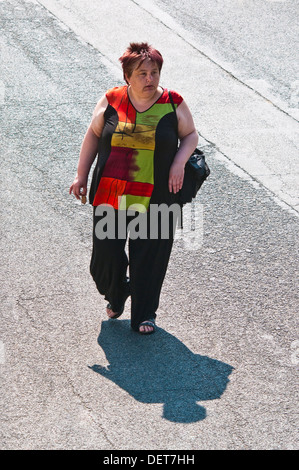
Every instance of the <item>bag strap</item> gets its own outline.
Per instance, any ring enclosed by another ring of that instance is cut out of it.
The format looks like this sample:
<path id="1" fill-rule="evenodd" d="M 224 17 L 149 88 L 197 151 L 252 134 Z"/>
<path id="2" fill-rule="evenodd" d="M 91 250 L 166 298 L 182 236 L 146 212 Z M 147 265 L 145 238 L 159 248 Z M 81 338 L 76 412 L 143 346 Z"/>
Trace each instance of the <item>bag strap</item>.
<path id="1" fill-rule="evenodd" d="M 170 99 L 173 109 L 174 112 L 176 112 L 176 108 L 175 108 L 172 96 L 170 90 L 168 90 L 169 99 Z"/>
<path id="2" fill-rule="evenodd" d="M 177 117 L 176 110 L 173 100 L 170 90 L 168 90 L 168 93 L 170 101 L 172 105 L 173 111 L 175 114 L 175 115 L 177 126 L 178 128 L 178 122 Z"/>
<path id="3" fill-rule="evenodd" d="M 175 114 L 177 126 L 178 126 L 178 122 L 176 113 L 176 109 L 173 100 L 170 90 L 168 90 L 168 93 L 170 101 L 172 105 L 173 110 Z M 182 229 L 183 229 L 183 207 L 180 203 L 180 221 L 179 228 Z"/>

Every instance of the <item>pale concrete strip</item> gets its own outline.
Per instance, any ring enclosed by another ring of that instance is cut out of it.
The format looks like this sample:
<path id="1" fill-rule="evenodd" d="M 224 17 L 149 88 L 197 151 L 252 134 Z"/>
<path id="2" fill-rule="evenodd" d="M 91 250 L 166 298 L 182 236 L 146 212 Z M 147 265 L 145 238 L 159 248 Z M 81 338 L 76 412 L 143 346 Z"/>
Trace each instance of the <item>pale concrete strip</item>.
<path id="1" fill-rule="evenodd" d="M 148 41 L 160 50 L 165 60 L 161 80 L 162 86 L 175 89 L 183 95 L 194 115 L 197 128 L 205 141 L 213 144 L 225 159 L 234 163 L 230 168 L 242 170 L 269 190 L 284 207 L 292 208 L 294 213 L 299 214 L 299 199 L 298 184 L 299 180 L 298 149 L 299 126 L 297 121 L 253 89 L 242 83 L 226 70 L 200 51 L 200 45 L 193 44 L 192 40 L 172 18 L 163 12 L 152 2 L 145 0 L 134 1 L 128 0 L 113 0 L 97 2 L 90 2 L 86 0 L 41 0 L 40 3 L 85 41 L 89 43 L 103 54 L 103 62 L 110 66 L 115 75 L 116 83 L 122 80 L 118 59 L 130 41 Z"/>

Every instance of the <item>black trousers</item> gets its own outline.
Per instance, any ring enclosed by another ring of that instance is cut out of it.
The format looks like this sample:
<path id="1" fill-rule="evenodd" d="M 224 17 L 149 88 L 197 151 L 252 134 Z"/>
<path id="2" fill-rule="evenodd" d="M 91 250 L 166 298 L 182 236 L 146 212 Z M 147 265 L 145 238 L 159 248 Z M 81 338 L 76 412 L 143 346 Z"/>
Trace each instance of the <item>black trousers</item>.
<path id="1" fill-rule="evenodd" d="M 120 218 L 119 211 L 113 209 L 113 215 L 109 214 L 109 220 L 106 213 L 98 215 L 95 207 L 94 214 L 93 239 L 93 247 L 90 267 L 90 271 L 98 290 L 111 305 L 113 311 L 118 312 L 122 308 L 127 297 L 131 295 L 131 328 L 137 332 L 141 322 L 150 319 L 155 319 L 161 291 L 167 268 L 173 244 L 174 226 L 177 216 L 171 212 L 160 215 L 158 221 L 153 222 L 150 216 L 150 211 L 144 214 L 129 215 L 123 210 Z M 128 239 L 128 250 L 126 250 L 126 243 Z M 132 223 L 134 230 L 132 239 Z M 112 223 L 109 228 L 107 221 Z M 143 227 L 143 231 L 137 229 Z M 106 237 L 104 231 L 108 232 Z"/>

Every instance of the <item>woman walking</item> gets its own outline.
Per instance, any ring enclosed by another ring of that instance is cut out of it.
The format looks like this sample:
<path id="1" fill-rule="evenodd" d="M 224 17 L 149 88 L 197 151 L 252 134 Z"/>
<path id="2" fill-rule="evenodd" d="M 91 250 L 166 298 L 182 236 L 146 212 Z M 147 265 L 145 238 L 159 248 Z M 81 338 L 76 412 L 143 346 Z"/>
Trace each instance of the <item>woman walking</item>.
<path id="1" fill-rule="evenodd" d="M 151 216 L 154 206 L 163 204 L 169 207 L 177 201 L 177 195 L 183 184 L 185 164 L 198 142 L 198 137 L 189 108 L 181 96 L 176 91 L 171 91 L 174 110 L 167 89 L 162 88 L 159 83 L 163 59 L 159 51 L 146 43 L 132 43 L 120 58 L 126 84 L 107 91 L 97 104 L 82 144 L 76 176 L 69 190 L 78 199 L 87 194 L 87 182 L 91 166 L 98 153 L 98 158 L 94 171 L 88 200 L 94 207 L 93 247 L 90 270 L 98 290 L 108 302 L 107 313 L 109 318 L 118 318 L 123 312 L 126 299 L 131 296 L 131 328 L 144 335 L 155 332 L 155 321 L 161 290 L 173 244 L 173 234 L 170 229 L 167 238 L 162 232 L 162 219 L 154 230 L 156 236 L 152 237 L 153 220 Z M 146 222 L 147 237 L 132 237 L 128 239 L 129 255 L 124 252 L 129 225 L 142 221 Z M 104 226 L 104 208 L 113 208 L 113 218 L 114 236 L 99 236 L 99 228 Z M 169 223 L 173 214 L 169 211 Z M 129 280 L 126 272 L 129 265 Z"/>

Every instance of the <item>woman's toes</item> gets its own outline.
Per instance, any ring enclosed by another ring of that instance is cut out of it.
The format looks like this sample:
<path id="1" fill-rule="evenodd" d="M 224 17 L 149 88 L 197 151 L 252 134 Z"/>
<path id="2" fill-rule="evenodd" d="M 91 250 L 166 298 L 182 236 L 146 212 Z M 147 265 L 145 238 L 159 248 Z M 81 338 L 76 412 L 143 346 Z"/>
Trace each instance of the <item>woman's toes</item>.
<path id="1" fill-rule="evenodd" d="M 144 334 L 150 334 L 154 332 L 155 330 L 155 324 L 154 320 L 151 320 L 143 322 L 139 325 L 139 333 Z"/>

